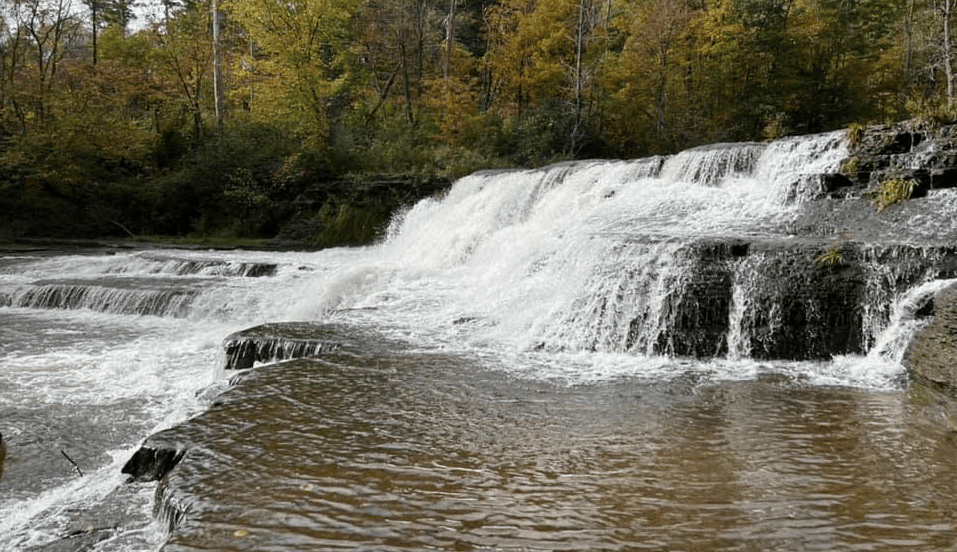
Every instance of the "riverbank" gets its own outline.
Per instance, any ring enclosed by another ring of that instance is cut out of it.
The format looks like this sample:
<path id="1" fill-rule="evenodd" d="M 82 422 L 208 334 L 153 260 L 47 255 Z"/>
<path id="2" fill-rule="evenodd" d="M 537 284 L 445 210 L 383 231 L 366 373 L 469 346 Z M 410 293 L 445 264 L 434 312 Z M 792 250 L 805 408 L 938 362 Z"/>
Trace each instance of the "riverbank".
<path id="1" fill-rule="evenodd" d="M 273 239 L 207 238 L 195 238 L 171 236 L 156 236 L 154 237 L 86 239 L 44 238 L 20 238 L 8 240 L 0 240 L 0 253 L 38 253 L 47 252 L 59 254 L 70 251 L 121 251 L 147 249 L 212 250 L 219 251 L 241 250 L 258 251 L 308 251 L 321 249 L 294 242 L 281 242 Z"/>

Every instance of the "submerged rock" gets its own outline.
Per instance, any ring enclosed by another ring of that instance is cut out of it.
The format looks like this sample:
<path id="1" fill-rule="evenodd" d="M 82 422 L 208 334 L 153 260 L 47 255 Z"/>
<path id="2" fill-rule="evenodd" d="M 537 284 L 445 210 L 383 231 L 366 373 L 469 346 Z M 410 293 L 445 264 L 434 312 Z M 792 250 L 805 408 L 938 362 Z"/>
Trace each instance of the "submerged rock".
<path id="1" fill-rule="evenodd" d="M 938 293 L 933 300 L 933 315 L 929 323 L 919 330 L 913 339 L 904 357 L 904 363 L 913 379 L 939 389 L 943 389 L 952 394 L 957 394 L 957 283 Z"/>
<path id="2" fill-rule="evenodd" d="M 227 359 L 227 369 L 249 369 L 257 362 L 268 362 L 309 357 L 341 350 L 345 346 L 357 350 L 373 350 L 378 346 L 391 347 L 389 340 L 377 340 L 376 344 L 357 345 L 356 339 L 350 331 L 338 325 L 307 322 L 286 322 L 265 324 L 234 333 L 227 337 L 223 344 Z M 204 435 L 185 432 L 180 427 L 165 430 L 150 436 L 125 464 L 121 471 L 130 476 L 129 482 L 159 481 L 173 471 L 189 452 L 204 440 Z M 232 394 L 227 390 L 211 407 L 208 412 L 219 412 Z M 230 382 L 231 388 L 254 375 L 255 370 L 235 377 Z"/>

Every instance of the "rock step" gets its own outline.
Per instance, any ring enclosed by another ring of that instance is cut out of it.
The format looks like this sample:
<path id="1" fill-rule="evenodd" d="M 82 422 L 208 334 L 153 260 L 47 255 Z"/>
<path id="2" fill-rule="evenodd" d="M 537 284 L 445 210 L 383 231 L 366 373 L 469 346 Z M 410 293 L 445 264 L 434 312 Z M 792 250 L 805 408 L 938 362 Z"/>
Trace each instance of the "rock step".
<path id="1" fill-rule="evenodd" d="M 339 325 L 308 322 L 284 322 L 265 324 L 233 333 L 224 340 L 223 344 L 227 358 L 227 369 L 243 369 L 253 367 L 254 363 L 312 357 L 320 354 L 343 350 L 343 355 L 355 350 L 374 350 L 379 346 L 393 346 L 388 340 L 379 340 L 375 343 L 362 341 L 364 337 Z M 124 465 L 121 472 L 130 476 L 129 481 L 144 482 L 161 480 L 174 469 L 195 445 L 203 441 L 203 435 L 184 432 L 182 427 L 191 427 L 187 423 L 151 435 Z M 216 401 L 207 412 L 219 412 L 230 399 L 231 391 L 227 390 Z M 257 370 L 240 373 L 230 381 L 230 390 L 249 378 L 255 378 Z M 171 520 L 179 514 L 172 510 L 163 514 Z"/>
<path id="2" fill-rule="evenodd" d="M 282 323 L 268 323 L 234 333 L 226 337 L 223 343 L 226 358 L 225 370 L 240 370 L 253 367 L 255 363 L 266 363 L 289 359 L 309 357 L 339 349 L 343 343 L 342 336 L 333 325 L 305 322 L 286 322 Z"/>
<path id="3" fill-rule="evenodd" d="M 913 197 L 922 197 L 932 190 L 957 188 L 957 125 L 936 126 L 910 121 L 900 124 L 875 126 L 862 129 L 855 136 L 853 130 L 849 131 L 849 153 L 840 173 L 826 176 L 824 180 L 824 191 L 828 197 L 845 197 L 858 195 L 866 191 L 874 191 L 885 181 L 897 178 L 915 181 Z"/>
<path id="4" fill-rule="evenodd" d="M 669 298 L 671 321 L 651 347 L 656 354 L 701 358 L 721 357 L 731 353 L 761 360 L 824 360 L 840 354 L 863 354 L 872 341 L 876 315 L 889 319 L 891 303 L 895 297 L 923 281 L 957 277 L 957 251 L 954 247 L 874 246 L 857 243 L 839 243 L 826 239 L 729 239 L 703 241 L 689 246 L 693 265 L 679 294 Z M 617 322 L 639 330 L 644 322 L 639 320 Z M 626 348 L 643 337 L 632 330 Z"/>
<path id="5" fill-rule="evenodd" d="M 143 444 L 126 463 L 120 472 L 131 476 L 130 481 L 143 482 L 158 481 L 176 466 L 182 459 L 186 451 L 185 447 L 170 446 L 169 444 L 160 444 L 161 439 L 156 434 L 150 438 L 150 444 Z"/>

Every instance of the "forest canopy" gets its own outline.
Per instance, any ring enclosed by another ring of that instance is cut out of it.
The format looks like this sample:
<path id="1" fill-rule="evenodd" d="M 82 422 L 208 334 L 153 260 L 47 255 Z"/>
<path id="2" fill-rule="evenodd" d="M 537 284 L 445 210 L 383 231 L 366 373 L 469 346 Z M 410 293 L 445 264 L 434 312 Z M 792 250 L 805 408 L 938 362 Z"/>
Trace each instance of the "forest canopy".
<path id="1" fill-rule="evenodd" d="M 280 200 L 300 194 L 306 185 L 358 175 L 405 174 L 414 178 L 455 177 L 480 168 L 537 165 L 560 159 L 659 155 L 708 142 L 757 140 L 909 118 L 951 121 L 955 116 L 953 0 L 361 0 L 166 0 L 145 7 L 136 0 L 0 0 L 0 206 L 10 217 L 3 237 L 82 229 L 86 234 L 228 232 L 237 235 L 275 235 Z M 342 206 L 319 201 L 322 207 L 341 216 Z"/>

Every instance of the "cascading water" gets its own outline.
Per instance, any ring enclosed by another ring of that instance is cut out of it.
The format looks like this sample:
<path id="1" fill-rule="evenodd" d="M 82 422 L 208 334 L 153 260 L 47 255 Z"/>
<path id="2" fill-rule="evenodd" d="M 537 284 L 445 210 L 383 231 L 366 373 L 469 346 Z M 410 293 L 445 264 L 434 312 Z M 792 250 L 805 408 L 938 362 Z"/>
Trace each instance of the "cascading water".
<path id="1" fill-rule="evenodd" d="M 307 256 L 238 253 L 218 255 L 204 251 L 186 251 L 127 253 L 121 251 L 79 255 L 17 254 L 0 257 L 0 428 L 11 449 L 0 490 L 0 551 L 17 551 L 55 547 L 86 550 L 91 541 L 103 541 L 105 550 L 154 550 L 164 537 L 151 518 L 152 487 L 124 487 L 120 469 L 145 436 L 201 412 L 223 384 L 221 339 L 260 316 L 279 319 L 289 303 L 282 303 L 280 289 L 292 289 L 302 280 L 335 266 L 335 257 L 328 257 L 319 265 Z"/>
<path id="2" fill-rule="evenodd" d="M 731 350 L 731 356 L 747 356 L 750 349 L 735 336 L 713 345 L 705 335 L 688 337 L 689 318 L 727 326 L 731 315 L 713 307 L 716 302 L 729 303 L 732 289 L 756 277 L 733 265 L 755 266 L 755 260 L 729 254 L 727 260 L 702 258 L 715 240 L 752 236 L 784 237 L 784 225 L 795 207 L 808 197 L 807 183 L 811 176 L 835 170 L 845 154 L 841 132 L 765 144 L 728 144 L 690 150 L 668 159 L 653 158 L 629 162 L 585 162 L 557 165 L 536 170 L 477 174 L 460 180 L 442 201 L 424 201 L 397 219 L 375 262 L 394 271 L 361 269 L 345 275 L 337 288 L 360 294 L 362 308 L 387 307 L 396 320 L 403 320 L 402 305 L 378 304 L 365 286 L 379 287 L 432 278 L 440 281 L 441 299 L 434 295 L 426 325 L 417 311 L 408 325 L 440 329 L 457 320 L 469 320 L 467 331 L 445 331 L 474 343 L 505 343 L 514 350 L 593 351 L 616 353 L 712 356 Z M 755 331 L 754 313 L 767 305 L 736 302 L 732 332 Z M 348 300 L 333 294 L 314 307 L 320 312 L 341 309 Z M 709 264 L 724 264 L 731 277 L 709 272 Z M 729 297 L 708 293 L 715 286 L 726 286 Z M 782 323 L 769 319 L 763 325 Z"/>
<path id="3" fill-rule="evenodd" d="M 151 487 L 120 491 L 117 470 L 138 440 L 204 410 L 217 389 L 224 386 L 222 340 L 233 332 L 263 323 L 285 321 L 331 322 L 403 341 L 422 351 L 447 351 L 519 377 L 574 385 L 625 379 L 660 382 L 693 376 L 720 381 L 752 378 L 758 373 L 781 373 L 814 383 L 885 389 L 900 385 L 899 353 L 916 326 L 914 306 L 945 285 L 932 252 L 896 245 L 847 247 L 846 266 L 812 266 L 825 244 L 789 236 L 789 224 L 801 206 L 822 194 L 820 175 L 835 171 L 847 153 L 841 132 L 758 144 L 727 144 L 690 150 L 669 158 L 563 163 L 539 169 L 478 173 L 459 180 L 444 197 L 422 201 L 395 219 L 384 242 L 372 247 L 305 253 L 272 253 L 177 251 L 76 255 L 7 256 L 0 260 L 0 428 L 17 453 L 0 484 L 0 551 L 42 547 L 86 526 L 105 527 L 99 550 L 156 549 L 167 531 L 149 519 Z M 256 352 L 256 358 L 280 358 L 318 353 L 305 346 Z M 106 510 L 125 520 L 124 530 L 110 531 L 96 516 Z M 67 462 L 50 462 L 62 449 L 85 470 L 80 478 Z M 56 421 L 68 412 L 77 412 L 69 423 Z"/>
<path id="4" fill-rule="evenodd" d="M 566 163 L 534 170 L 480 173 L 459 180 L 443 199 L 423 201 L 397 219 L 370 265 L 349 268 L 313 302 L 306 300 L 299 311 L 310 317 L 387 310 L 401 333 L 427 335 L 450 346 L 495 346 L 514 351 L 598 352 L 615 354 L 784 359 L 823 358 L 836 354 L 867 351 L 889 322 L 891 304 L 910 287 L 935 278 L 933 259 L 887 265 L 872 253 L 854 261 L 861 274 L 837 276 L 830 269 L 811 270 L 826 243 L 804 243 L 789 235 L 788 223 L 803 204 L 822 195 L 821 176 L 835 172 L 847 154 L 841 131 L 809 137 L 790 138 L 766 144 L 724 144 L 693 149 L 670 158 Z M 428 297 L 417 296 L 408 286 L 428 288 Z"/>

